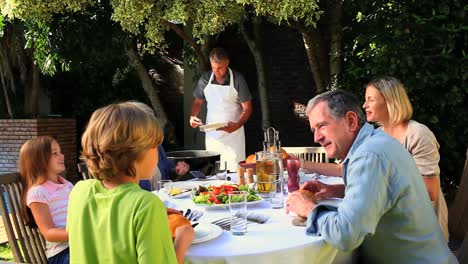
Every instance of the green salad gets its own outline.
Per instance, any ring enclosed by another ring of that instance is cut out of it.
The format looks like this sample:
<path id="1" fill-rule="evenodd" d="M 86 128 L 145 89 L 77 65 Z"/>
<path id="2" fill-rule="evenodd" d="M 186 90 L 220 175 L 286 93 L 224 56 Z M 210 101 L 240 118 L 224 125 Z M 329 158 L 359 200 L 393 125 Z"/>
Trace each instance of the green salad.
<path id="1" fill-rule="evenodd" d="M 193 199 L 194 203 L 199 204 L 205 204 L 209 205 L 214 204 L 229 204 L 228 197 L 229 193 L 236 191 L 244 191 L 248 192 L 247 202 L 251 202 L 263 199 L 258 195 L 256 190 L 248 188 L 248 185 L 240 185 L 232 184 L 230 185 L 225 185 L 215 186 L 213 185 L 205 187 L 203 186 L 199 186 L 196 192 L 196 196 Z M 234 201 L 237 197 L 233 197 Z"/>

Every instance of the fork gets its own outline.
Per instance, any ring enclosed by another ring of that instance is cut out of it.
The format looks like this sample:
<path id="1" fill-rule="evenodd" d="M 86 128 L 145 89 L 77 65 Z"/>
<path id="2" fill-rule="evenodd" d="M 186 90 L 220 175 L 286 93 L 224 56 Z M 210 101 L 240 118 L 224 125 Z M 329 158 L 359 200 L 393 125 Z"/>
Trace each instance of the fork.
<path id="1" fill-rule="evenodd" d="M 268 221 L 270 217 L 267 215 L 259 214 L 251 212 L 247 214 L 247 220 L 251 223 L 258 223 L 262 224 L 267 222 Z M 230 217 L 225 217 L 212 222 L 212 223 L 221 227 L 222 229 L 229 230 L 230 226 Z M 243 214 L 238 212 L 235 216 L 239 217 Z"/>
<path id="2" fill-rule="evenodd" d="M 247 220 L 258 223 L 262 224 L 267 222 L 268 221 L 270 217 L 267 215 L 260 214 L 258 213 L 251 212 L 247 214 Z M 240 213 L 239 215 L 241 215 Z"/>

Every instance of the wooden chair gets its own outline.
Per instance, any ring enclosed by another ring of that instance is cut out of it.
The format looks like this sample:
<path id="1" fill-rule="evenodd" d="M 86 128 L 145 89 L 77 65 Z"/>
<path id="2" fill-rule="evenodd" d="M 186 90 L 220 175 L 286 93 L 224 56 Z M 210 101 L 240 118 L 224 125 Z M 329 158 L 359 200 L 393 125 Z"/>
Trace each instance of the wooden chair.
<path id="1" fill-rule="evenodd" d="M 45 252 L 45 241 L 37 228 L 32 228 L 26 225 L 21 216 L 20 206 L 22 185 L 19 173 L 8 173 L 4 174 L 0 174 L 0 187 L 2 191 L 2 195 L 0 195 L 2 217 L 9 244 L 12 250 L 15 261 L 23 263 L 47 263 L 47 258 Z"/>
<path id="2" fill-rule="evenodd" d="M 92 179 L 93 177 L 89 174 L 88 169 L 85 163 L 84 162 L 82 163 L 78 163 L 77 165 L 79 174 L 80 173 L 81 173 L 83 180 Z"/>
<path id="3" fill-rule="evenodd" d="M 283 147 L 284 150 L 289 153 L 292 154 L 301 159 L 308 161 L 327 163 L 329 162 L 325 149 L 322 147 Z"/>
<path id="4" fill-rule="evenodd" d="M 463 173 L 460 182 L 458 191 L 449 211 L 448 224 L 450 236 L 449 240 L 449 246 L 455 254 L 459 259 L 463 258 L 468 259 L 468 194 L 468 150 L 467 148 L 466 156 Z M 460 261 L 460 263 L 468 263 L 468 262 L 464 262 Z"/>

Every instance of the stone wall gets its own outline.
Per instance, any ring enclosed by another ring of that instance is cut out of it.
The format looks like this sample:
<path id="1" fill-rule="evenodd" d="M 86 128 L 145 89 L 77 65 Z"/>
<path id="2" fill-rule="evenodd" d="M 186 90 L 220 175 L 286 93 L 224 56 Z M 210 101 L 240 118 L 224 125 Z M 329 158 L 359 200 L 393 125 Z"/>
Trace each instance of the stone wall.
<path id="1" fill-rule="evenodd" d="M 77 153 L 76 130 L 76 123 L 74 119 L 60 118 L 44 118 L 42 119 L 0 119 L 0 173 L 5 172 L 18 171 L 18 165 L 19 151 L 22 145 L 28 140 L 39 136 L 48 135 L 56 139 L 60 145 L 62 152 L 65 156 L 65 165 L 67 169 L 66 178 L 71 181 L 77 181 Z"/>

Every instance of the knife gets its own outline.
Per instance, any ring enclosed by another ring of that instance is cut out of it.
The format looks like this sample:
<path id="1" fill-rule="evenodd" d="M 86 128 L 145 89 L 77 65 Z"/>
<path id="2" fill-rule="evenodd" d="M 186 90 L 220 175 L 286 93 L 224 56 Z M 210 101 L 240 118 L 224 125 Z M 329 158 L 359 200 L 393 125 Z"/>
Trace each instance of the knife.
<path id="1" fill-rule="evenodd" d="M 181 191 L 181 192 L 174 195 L 172 196 L 174 197 L 180 195 L 184 193 L 192 191 L 189 189 L 187 190 Z"/>
<path id="2" fill-rule="evenodd" d="M 187 210 L 184 215 L 184 217 L 188 219 L 188 217 L 189 217 L 191 213 L 191 209 L 190 208 L 188 209 Z"/>

